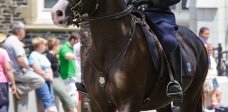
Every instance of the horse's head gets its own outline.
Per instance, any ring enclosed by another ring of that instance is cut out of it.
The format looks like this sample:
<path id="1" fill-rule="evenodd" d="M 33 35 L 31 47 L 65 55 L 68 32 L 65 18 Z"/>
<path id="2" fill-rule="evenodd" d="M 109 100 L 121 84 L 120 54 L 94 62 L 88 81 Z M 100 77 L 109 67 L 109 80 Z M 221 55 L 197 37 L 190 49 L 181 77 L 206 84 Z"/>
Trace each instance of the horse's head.
<path id="1" fill-rule="evenodd" d="M 70 26 L 68 25 L 76 24 L 76 25 L 81 22 L 82 17 L 80 16 L 86 13 L 90 15 L 91 14 L 98 8 L 99 4 L 99 0 L 59 0 L 54 6 L 52 9 L 52 19 L 55 25 L 66 27 Z"/>

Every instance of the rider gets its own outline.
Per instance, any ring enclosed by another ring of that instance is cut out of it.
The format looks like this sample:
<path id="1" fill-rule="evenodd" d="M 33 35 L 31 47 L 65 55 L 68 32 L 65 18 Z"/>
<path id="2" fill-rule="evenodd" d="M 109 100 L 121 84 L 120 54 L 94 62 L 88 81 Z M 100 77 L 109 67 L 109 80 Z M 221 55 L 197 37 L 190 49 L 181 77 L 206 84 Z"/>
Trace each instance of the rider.
<path id="1" fill-rule="evenodd" d="M 149 21 L 153 24 L 155 24 L 156 28 L 155 29 L 160 41 L 163 46 L 166 55 L 170 64 L 173 73 L 174 81 L 170 81 L 172 82 L 167 85 L 167 96 L 168 96 L 172 99 L 178 101 L 182 100 L 183 95 L 182 90 L 181 84 L 182 68 L 182 59 L 180 52 L 180 48 L 176 38 L 176 32 L 177 28 L 175 16 L 174 14 L 169 7 L 172 5 L 176 4 L 181 1 L 179 0 L 147 0 L 153 2 L 149 4 L 147 4 L 147 8 L 144 11 Z"/>
<path id="2" fill-rule="evenodd" d="M 158 36 L 163 46 L 165 52 L 170 63 L 174 78 L 174 81 L 173 81 L 167 85 L 167 96 L 168 96 L 172 99 L 177 101 L 182 100 L 183 95 L 182 90 L 181 83 L 182 69 L 182 63 L 180 51 L 180 48 L 176 38 L 176 32 L 177 28 L 175 16 L 170 9 L 169 6 L 176 4 L 181 1 L 179 0 L 146 0 L 151 2 L 150 3 L 152 4 L 148 4 L 146 9 L 145 12 L 146 15 L 152 23 L 156 25 L 156 30 L 159 36 Z M 78 90 L 83 92 L 87 92 L 86 91 L 83 85 L 78 83 L 79 84 L 76 84 Z M 130 3 L 135 0 L 127 0 L 126 2 Z M 143 1 L 141 0 L 136 0 L 137 1 Z"/>

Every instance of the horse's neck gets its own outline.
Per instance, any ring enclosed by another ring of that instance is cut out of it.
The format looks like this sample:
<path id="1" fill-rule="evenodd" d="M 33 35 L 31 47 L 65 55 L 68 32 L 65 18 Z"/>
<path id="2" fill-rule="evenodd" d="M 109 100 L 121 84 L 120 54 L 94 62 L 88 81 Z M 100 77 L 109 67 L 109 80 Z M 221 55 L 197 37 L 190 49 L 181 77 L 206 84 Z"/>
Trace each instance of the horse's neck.
<path id="1" fill-rule="evenodd" d="M 104 2 L 100 3 L 100 9 L 92 16 L 96 18 L 97 17 L 105 16 L 115 14 L 113 13 L 117 13 L 121 11 L 122 11 L 127 7 L 124 1 L 122 0 L 105 0 Z"/>
<path id="2" fill-rule="evenodd" d="M 96 58 L 96 65 L 100 65 L 100 67 L 101 69 L 105 67 L 109 66 L 109 64 L 113 62 L 113 61 L 126 45 L 129 38 L 130 38 L 131 28 L 132 26 L 130 17 L 124 17 L 123 19 L 117 20 L 105 21 L 96 23 L 92 23 L 91 22 L 90 27 L 92 38 L 92 43 L 93 41 L 92 47 L 92 51 L 94 55 Z"/>
<path id="3" fill-rule="evenodd" d="M 126 17 L 122 19 L 121 19 L 117 21 L 117 20 L 106 21 L 97 23 L 94 23 L 90 24 L 90 28 L 93 42 L 93 46 L 100 49 L 108 49 L 112 51 L 112 52 L 119 51 L 126 43 L 129 38 L 129 36 L 131 33 L 131 28 L 132 26 L 130 17 Z"/>
<path id="4" fill-rule="evenodd" d="M 97 22 L 92 22 L 90 23 L 90 27 L 92 38 L 93 43 L 92 46 L 92 52 L 96 59 L 95 60 L 95 64 L 101 66 L 98 68 L 103 68 L 105 67 L 113 61 L 115 57 L 117 57 L 121 51 L 127 43 L 127 41 L 131 32 L 131 17 L 126 17 L 116 20 L 108 20 Z M 123 0 L 106 0 L 101 6 L 101 7 L 95 15 L 93 15 L 93 18 L 111 15 L 122 11 L 127 7 L 123 5 Z"/>
<path id="5" fill-rule="evenodd" d="M 92 35 L 93 44 L 98 48 L 104 48 L 110 49 L 114 51 L 120 47 L 123 41 L 127 39 L 123 37 L 125 37 L 128 36 L 130 31 L 129 32 L 131 25 L 131 17 L 126 17 L 116 20 L 109 20 L 91 23 L 90 26 L 91 31 Z M 102 3 L 101 4 L 100 8 L 96 14 L 92 16 L 93 18 L 111 15 L 118 13 L 126 9 L 126 5 L 123 0 L 107 0 Z"/>

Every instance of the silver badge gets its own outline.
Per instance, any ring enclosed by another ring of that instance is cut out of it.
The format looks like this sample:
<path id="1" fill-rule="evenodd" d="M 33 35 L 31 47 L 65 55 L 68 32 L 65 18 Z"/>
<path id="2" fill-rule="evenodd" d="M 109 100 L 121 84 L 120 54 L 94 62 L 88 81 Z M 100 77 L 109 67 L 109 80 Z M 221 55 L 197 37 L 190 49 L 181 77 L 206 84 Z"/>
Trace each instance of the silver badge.
<path id="1" fill-rule="evenodd" d="M 102 85 L 106 84 L 105 83 L 105 78 L 104 77 L 100 77 L 99 79 L 99 83 Z"/>

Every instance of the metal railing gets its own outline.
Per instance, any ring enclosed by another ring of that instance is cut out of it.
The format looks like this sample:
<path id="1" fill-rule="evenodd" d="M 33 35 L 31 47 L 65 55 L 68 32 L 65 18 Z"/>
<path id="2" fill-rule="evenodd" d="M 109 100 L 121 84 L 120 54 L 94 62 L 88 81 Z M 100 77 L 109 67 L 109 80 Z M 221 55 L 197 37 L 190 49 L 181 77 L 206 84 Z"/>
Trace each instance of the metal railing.
<path id="1" fill-rule="evenodd" d="M 221 76 L 228 76 L 228 51 L 223 51 L 222 45 L 220 44 L 218 44 L 218 47 L 214 49 L 214 56 L 216 59 L 217 63 L 217 67 L 218 75 Z"/>

